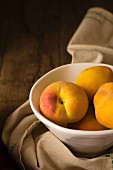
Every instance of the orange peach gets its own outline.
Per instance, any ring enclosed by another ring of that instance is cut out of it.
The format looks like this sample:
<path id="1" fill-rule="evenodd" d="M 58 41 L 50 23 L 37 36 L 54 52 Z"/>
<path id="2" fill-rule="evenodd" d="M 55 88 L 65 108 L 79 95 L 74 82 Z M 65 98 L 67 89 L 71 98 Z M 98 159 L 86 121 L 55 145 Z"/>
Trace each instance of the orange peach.
<path id="1" fill-rule="evenodd" d="M 104 130 L 108 129 L 108 128 L 102 125 L 96 120 L 94 108 L 91 106 L 89 106 L 88 111 L 84 117 L 79 121 L 74 123 L 68 124 L 68 128 L 79 130 L 84 130 L 93 131 Z"/>
<path id="2" fill-rule="evenodd" d="M 94 95 L 95 95 L 99 87 L 103 84 L 109 82 L 113 82 L 113 72 L 109 67 L 105 66 L 93 66 L 91 67 L 90 67 L 82 71 L 78 76 L 75 81 L 75 83 L 82 87 L 86 92 L 88 96 L 90 104 L 94 103 L 93 102 Z"/>
<path id="3" fill-rule="evenodd" d="M 94 104 L 96 117 L 99 123 L 100 123 L 105 126 L 109 128 L 113 128 L 113 82 L 108 82 L 110 83 L 106 83 L 101 86 L 98 90 L 94 97 Z"/>
<path id="4" fill-rule="evenodd" d="M 88 108 L 88 98 L 83 88 L 73 83 L 69 82 L 61 81 L 57 81 L 59 82 L 55 82 L 47 86 L 42 93 L 40 99 L 40 109 L 43 115 L 47 118 L 53 122 L 62 126 L 66 126 L 68 122 L 69 123 L 78 121 L 82 119 L 86 113 Z"/>

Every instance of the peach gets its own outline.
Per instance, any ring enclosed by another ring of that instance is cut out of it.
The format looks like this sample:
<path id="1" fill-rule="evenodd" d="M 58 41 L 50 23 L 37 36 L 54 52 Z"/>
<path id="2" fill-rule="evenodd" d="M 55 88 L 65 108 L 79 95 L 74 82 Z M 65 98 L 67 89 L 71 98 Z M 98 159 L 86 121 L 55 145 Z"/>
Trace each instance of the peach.
<path id="1" fill-rule="evenodd" d="M 47 86 L 43 91 L 40 98 L 40 109 L 43 115 L 47 118 L 53 122 L 62 126 L 67 126 L 67 123 L 75 122 L 78 121 L 83 118 L 87 111 L 88 107 L 88 98 L 83 88 L 73 83 L 64 81 L 57 81 L 59 82 L 55 82 Z"/>
<path id="2" fill-rule="evenodd" d="M 97 120 L 95 116 L 95 112 L 93 106 L 89 106 L 88 111 L 84 117 L 79 121 L 74 123 L 68 124 L 68 128 L 79 130 L 84 130 L 93 131 L 104 130 L 108 129 L 108 128 L 100 124 Z"/>
<path id="3" fill-rule="evenodd" d="M 94 103 L 93 102 L 94 95 L 95 95 L 99 87 L 103 84 L 109 82 L 113 82 L 113 73 L 111 69 L 109 67 L 105 66 L 94 66 L 90 67 L 82 71 L 78 76 L 75 81 L 75 83 L 82 87 L 86 92 L 88 96 L 90 104 Z"/>
<path id="4" fill-rule="evenodd" d="M 94 97 L 94 103 L 96 118 L 100 124 L 109 128 L 113 128 L 113 82 L 108 82 L 110 83 L 106 83 L 101 86 L 98 90 Z"/>

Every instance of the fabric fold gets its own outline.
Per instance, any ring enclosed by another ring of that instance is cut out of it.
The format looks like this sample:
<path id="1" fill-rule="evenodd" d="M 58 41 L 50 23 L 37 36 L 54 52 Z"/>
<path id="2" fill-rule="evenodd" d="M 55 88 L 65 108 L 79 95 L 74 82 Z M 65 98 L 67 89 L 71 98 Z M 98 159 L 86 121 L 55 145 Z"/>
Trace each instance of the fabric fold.
<path id="1" fill-rule="evenodd" d="M 68 52 L 72 55 L 72 59 L 74 60 L 73 58 L 76 58 L 76 63 L 77 61 L 77 57 L 79 55 L 75 55 L 80 51 L 83 51 L 84 53 L 83 60 L 81 57 L 81 61 L 78 61 L 79 62 L 85 61 L 84 60 L 85 57 L 87 59 L 85 60 L 86 62 L 88 58 L 84 56 L 87 56 L 87 52 L 93 53 L 94 52 L 101 53 L 103 57 L 103 62 L 106 63 L 110 64 L 113 63 L 113 56 L 112 58 L 113 52 L 113 14 L 110 12 L 102 8 L 96 7 L 92 8 L 90 8 L 87 12 L 78 28 L 74 33 L 68 44 L 67 49 Z M 94 59 L 96 63 L 97 62 L 93 55 L 92 56 L 92 60 L 94 63 Z M 98 55 L 97 56 L 98 58 Z"/>

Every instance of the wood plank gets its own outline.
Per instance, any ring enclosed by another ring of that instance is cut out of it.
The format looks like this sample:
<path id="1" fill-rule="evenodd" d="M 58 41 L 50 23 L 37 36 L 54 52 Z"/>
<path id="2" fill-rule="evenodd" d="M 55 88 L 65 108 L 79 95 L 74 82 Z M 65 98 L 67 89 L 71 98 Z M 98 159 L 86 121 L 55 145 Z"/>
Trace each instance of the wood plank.
<path id="1" fill-rule="evenodd" d="M 25 10 L 26 26 L 27 24 L 29 31 L 30 29 L 30 33 L 36 36 L 39 43 L 39 50 L 38 57 L 39 71 L 38 73 L 39 77 L 41 76 L 50 70 L 58 66 L 59 66 L 59 24 L 59 15 L 58 10 L 59 4 L 59 0 L 51 1 L 53 0 L 44 1 L 43 4 L 41 0 L 36 1 L 36 0 L 34 1 L 29 1 L 26 6 Z"/>
<path id="2" fill-rule="evenodd" d="M 82 19 L 82 15 L 78 15 L 79 12 L 78 11 L 80 3 L 78 5 L 78 1 L 63 1 L 65 0 L 61 1 L 60 12 L 60 57 L 61 55 L 60 61 L 61 63 L 60 64 L 62 65 L 66 63 L 71 63 L 71 57 L 67 52 L 67 46 L 70 39 L 77 28 L 79 24 Z"/>
<path id="3" fill-rule="evenodd" d="M 3 56 L 3 60 L 1 68 L 0 83 L 0 103 L 1 107 L 0 108 L 0 117 L 2 120 L 2 124 L 5 117 L 7 117 L 9 110 L 6 111 L 8 112 L 4 114 L 5 110 L 1 110 L 2 109 L 6 107 L 8 103 L 11 112 L 14 108 L 12 107 L 17 100 L 18 105 L 28 99 L 30 89 L 32 85 L 33 84 L 38 71 L 37 64 L 38 63 L 37 58 L 38 44 L 35 37 L 32 36 L 27 34 L 23 26 L 19 20 L 19 16 L 12 13 L 11 17 L 15 15 L 16 19 L 11 18 L 8 31 L 7 41 L 5 51 Z M 14 11 L 13 8 L 11 11 L 15 12 Z"/>

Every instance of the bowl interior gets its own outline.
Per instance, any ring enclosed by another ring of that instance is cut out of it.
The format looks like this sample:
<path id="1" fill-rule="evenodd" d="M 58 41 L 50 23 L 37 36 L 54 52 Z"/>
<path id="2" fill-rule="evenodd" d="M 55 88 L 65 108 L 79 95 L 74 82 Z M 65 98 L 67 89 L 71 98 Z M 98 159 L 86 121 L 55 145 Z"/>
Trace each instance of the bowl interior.
<path id="1" fill-rule="evenodd" d="M 74 82 L 78 74 L 83 70 L 88 67 L 91 67 L 97 65 L 101 65 L 105 66 L 105 65 L 109 67 L 113 70 L 113 66 L 105 64 L 91 63 L 77 63 L 73 64 L 70 64 L 64 65 L 52 70 L 51 71 L 47 73 L 38 80 L 36 82 L 33 86 L 30 92 L 30 98 L 29 96 L 30 102 L 30 104 L 33 111 L 39 120 L 44 123 L 47 127 L 50 126 L 58 130 L 64 131 L 64 132 L 73 134 L 75 133 L 88 135 L 90 134 L 91 136 L 92 132 L 90 131 L 83 131 L 75 130 L 64 128 L 55 124 L 48 120 L 40 113 L 39 102 L 40 96 L 45 87 L 46 87 L 50 84 L 56 81 L 65 81 Z M 102 135 L 113 133 L 113 130 L 104 130 L 102 131 L 97 131 L 93 132 L 93 135 Z"/>

